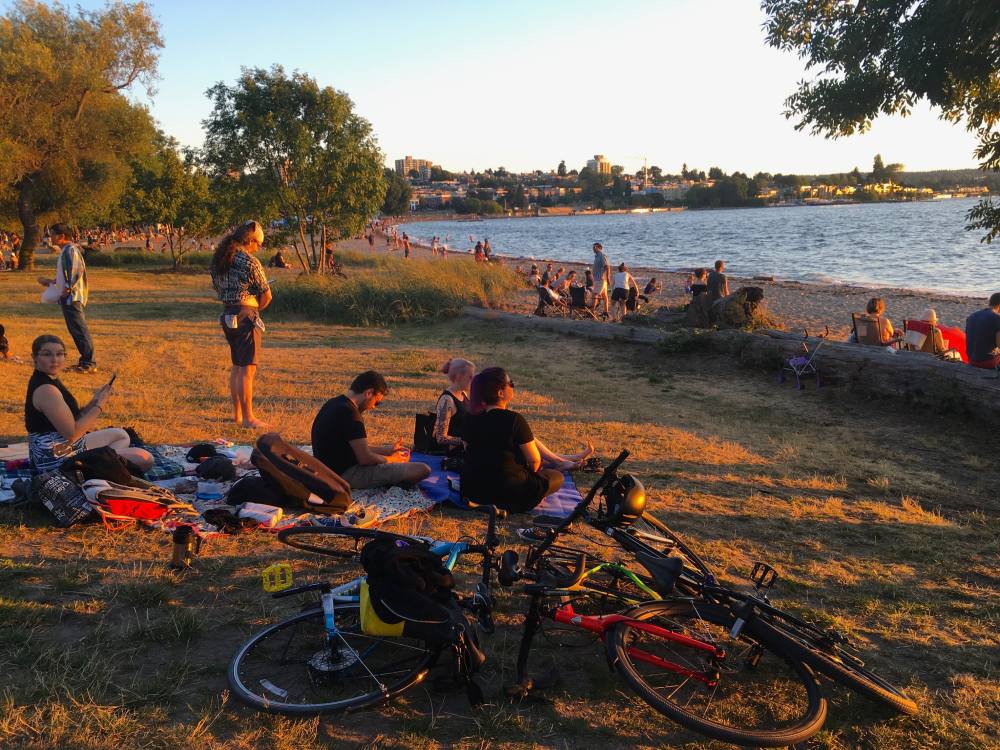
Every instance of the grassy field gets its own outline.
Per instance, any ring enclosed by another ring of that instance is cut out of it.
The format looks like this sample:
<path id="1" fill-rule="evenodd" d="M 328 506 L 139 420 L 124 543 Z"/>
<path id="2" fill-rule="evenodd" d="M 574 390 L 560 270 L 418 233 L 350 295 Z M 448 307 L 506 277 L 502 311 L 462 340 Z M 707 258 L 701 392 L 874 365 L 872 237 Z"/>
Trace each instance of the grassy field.
<path id="1" fill-rule="evenodd" d="M 444 383 L 436 368 L 450 354 L 508 367 L 518 387 L 515 405 L 554 449 L 573 450 L 588 437 L 605 457 L 630 448 L 629 468 L 647 484 L 654 512 L 683 534 L 733 582 L 745 577 L 753 560 L 766 559 L 780 571 L 775 600 L 835 624 L 869 646 L 870 664 L 908 689 L 923 709 L 917 718 L 896 717 L 851 692 L 830 688 L 831 712 L 826 728 L 811 748 L 996 748 L 996 718 L 1000 711 L 1000 573 L 1000 503 L 992 426 L 859 398 L 844 389 L 795 391 L 762 372 L 736 369 L 729 360 L 538 334 L 529 336 L 461 319 L 376 329 L 314 323 L 288 312 L 270 316 L 258 386 L 260 415 L 292 441 L 305 441 L 316 409 L 361 370 L 375 367 L 388 376 L 392 393 L 369 419 L 369 433 L 389 439 L 412 434 L 413 412 L 429 409 Z M 295 555 L 261 531 L 206 543 L 194 569 L 179 578 L 166 570 L 170 547 L 165 536 L 136 529 L 113 534 L 95 525 L 55 531 L 39 512 L 0 511 L 0 748 L 355 748 L 707 748 L 716 746 L 645 710 L 609 671 L 598 646 L 567 652 L 541 647 L 535 667 L 559 666 L 563 680 L 540 701 L 515 705 L 502 700 L 502 685 L 510 681 L 524 598 L 517 591 L 501 593 L 498 631 L 485 642 L 492 661 L 485 674 L 491 705 L 472 711 L 461 694 L 441 694 L 423 686 L 382 709 L 341 717 L 296 721 L 257 714 L 228 698 L 224 670 L 239 640 L 296 608 L 296 603 L 271 601 L 259 588 L 259 571 L 274 560 L 292 561 L 299 581 L 323 575 L 344 579 L 353 573 Z M 102 376 L 64 378 L 80 398 L 117 371 L 117 391 L 106 414 L 108 424 L 134 425 L 150 442 L 183 442 L 222 437 L 246 444 L 254 435 L 226 422 L 228 357 L 206 274 L 94 268 L 89 314 Z M 24 356 L 34 335 L 66 332 L 57 307 L 37 305 L 39 290 L 31 275 L 0 274 L 0 315 L 15 352 Z M 29 366 L 0 362 L 0 441 L 23 440 L 23 397 Z M 399 525 L 446 538 L 483 528 L 478 519 L 442 510 Z M 393 265 L 377 264 L 365 273 L 393 273 Z"/>

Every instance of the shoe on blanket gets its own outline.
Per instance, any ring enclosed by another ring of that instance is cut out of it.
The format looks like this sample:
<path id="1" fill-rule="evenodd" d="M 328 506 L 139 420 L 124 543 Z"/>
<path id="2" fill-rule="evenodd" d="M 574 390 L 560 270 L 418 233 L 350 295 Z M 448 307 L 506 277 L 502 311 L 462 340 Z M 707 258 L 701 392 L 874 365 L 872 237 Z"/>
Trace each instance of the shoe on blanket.
<path id="1" fill-rule="evenodd" d="M 522 539 L 530 543 L 542 543 L 548 540 L 551 531 L 551 527 L 539 526 L 533 526 L 531 527 L 524 527 L 516 529 L 516 534 Z"/>

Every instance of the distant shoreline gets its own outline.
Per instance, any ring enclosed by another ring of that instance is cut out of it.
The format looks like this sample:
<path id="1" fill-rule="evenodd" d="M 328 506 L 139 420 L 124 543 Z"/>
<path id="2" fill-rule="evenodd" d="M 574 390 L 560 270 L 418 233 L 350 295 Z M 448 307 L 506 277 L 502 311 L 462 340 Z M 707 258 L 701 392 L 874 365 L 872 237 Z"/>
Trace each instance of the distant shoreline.
<path id="1" fill-rule="evenodd" d="M 809 201 L 789 202 L 751 206 L 709 206 L 690 208 L 686 206 L 652 207 L 641 207 L 630 209 L 582 209 L 556 213 L 534 213 L 520 212 L 512 214 L 483 215 L 479 214 L 458 214 L 451 212 L 410 214 L 406 217 L 397 217 L 400 225 L 438 221 L 476 222 L 494 220 L 536 218 L 558 218 L 603 215 L 643 215 L 651 213 L 667 213 L 687 211 L 718 211 L 729 210 L 822 207 L 827 206 L 931 203 L 942 200 L 952 201 L 971 200 L 994 197 L 992 193 L 984 195 L 967 195 L 945 198 L 889 199 L 874 201 L 862 201 L 846 199 L 809 199 Z"/>

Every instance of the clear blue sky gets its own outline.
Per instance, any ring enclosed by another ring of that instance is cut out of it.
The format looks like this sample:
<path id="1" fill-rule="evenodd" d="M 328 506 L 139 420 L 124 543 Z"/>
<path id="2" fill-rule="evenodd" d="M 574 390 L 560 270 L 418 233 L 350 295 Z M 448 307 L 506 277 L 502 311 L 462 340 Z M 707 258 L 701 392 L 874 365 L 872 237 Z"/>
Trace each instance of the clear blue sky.
<path id="1" fill-rule="evenodd" d="M 629 0 L 620 3 L 585 0 L 477 2 L 317 1 L 151 0 L 165 40 L 159 68 L 162 81 L 150 107 L 163 128 L 188 146 L 202 143 L 201 121 L 210 110 L 204 91 L 216 81 L 233 82 L 242 66 L 281 64 L 288 70 L 298 69 L 352 96 L 357 111 L 371 122 L 388 163 L 407 154 L 430 159 L 454 171 L 502 166 L 514 171 L 554 168 L 561 158 L 577 169 L 596 152 L 634 172 L 644 156 L 667 171 L 679 171 L 682 162 L 703 169 L 814 173 L 870 168 L 875 153 L 910 170 L 974 167 L 974 137 L 921 105 L 910 118 L 882 118 L 867 135 L 833 141 L 797 132 L 782 115 L 783 101 L 806 72 L 797 56 L 765 47 L 761 25 L 763 17 L 755 0 Z M 85 8 L 103 4 L 86 0 Z"/>

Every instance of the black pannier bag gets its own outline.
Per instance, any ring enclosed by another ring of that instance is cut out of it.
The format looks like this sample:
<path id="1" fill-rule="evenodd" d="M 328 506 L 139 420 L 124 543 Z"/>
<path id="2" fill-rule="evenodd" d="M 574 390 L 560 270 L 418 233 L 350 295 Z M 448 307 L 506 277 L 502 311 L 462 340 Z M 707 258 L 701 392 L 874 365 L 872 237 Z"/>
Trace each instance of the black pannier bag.
<path id="1" fill-rule="evenodd" d="M 342 492 L 336 482 L 339 477 L 328 467 L 319 460 L 286 442 L 276 433 L 267 433 L 260 436 L 251 455 L 251 462 L 260 472 L 262 478 L 285 500 L 284 507 L 306 508 L 317 512 L 344 513 L 352 503 L 350 496 Z M 309 501 L 312 495 L 323 501 L 321 506 Z"/>

